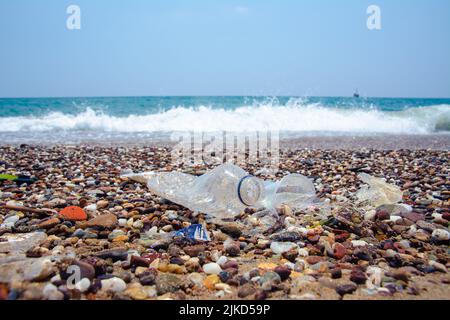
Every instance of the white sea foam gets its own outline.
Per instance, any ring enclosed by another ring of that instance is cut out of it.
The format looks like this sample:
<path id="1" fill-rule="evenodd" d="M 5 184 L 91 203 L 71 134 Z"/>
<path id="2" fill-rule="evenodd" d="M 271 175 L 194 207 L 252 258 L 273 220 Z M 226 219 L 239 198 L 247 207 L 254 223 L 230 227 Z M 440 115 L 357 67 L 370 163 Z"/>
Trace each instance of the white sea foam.
<path id="1" fill-rule="evenodd" d="M 235 132 L 252 131 L 277 130 L 284 132 L 335 133 L 353 133 L 357 134 L 374 133 L 407 134 L 426 134 L 438 131 L 450 131 L 450 105 L 439 105 L 428 107 L 406 109 L 402 111 L 390 112 L 380 111 L 372 108 L 362 109 L 348 109 L 324 107 L 316 104 L 275 106 L 268 104 L 256 106 L 243 106 L 232 110 L 211 108 L 206 106 L 195 108 L 178 107 L 159 113 L 143 115 L 131 115 L 124 117 L 114 116 L 88 108 L 77 114 L 73 115 L 54 112 L 38 117 L 6 117 L 0 118 L 0 132 L 25 132 L 67 131 L 124 132 L 138 132 L 199 131 L 211 132 L 216 131 L 231 131 Z"/>

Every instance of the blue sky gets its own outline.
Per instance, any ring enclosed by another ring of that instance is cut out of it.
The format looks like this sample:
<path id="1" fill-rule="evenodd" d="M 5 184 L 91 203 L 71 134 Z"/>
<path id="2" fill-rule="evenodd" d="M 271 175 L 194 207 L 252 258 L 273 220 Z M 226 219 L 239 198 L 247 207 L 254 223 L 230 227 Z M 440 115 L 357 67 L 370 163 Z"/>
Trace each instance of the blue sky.
<path id="1" fill-rule="evenodd" d="M 364 96 L 399 97 L 450 97 L 450 0 L 344 0 L 252 0 L 172 0 L 168 1 L 126 0 L 0 0 L 0 97 L 160 95 L 277 95 L 340 96 L 351 95 L 356 87 Z M 379 5 L 382 15 L 382 30 L 371 31 L 366 28 L 366 8 L 372 4 Z M 71 3 L 81 7 L 81 30 L 67 30 L 66 25 L 66 9 Z"/>

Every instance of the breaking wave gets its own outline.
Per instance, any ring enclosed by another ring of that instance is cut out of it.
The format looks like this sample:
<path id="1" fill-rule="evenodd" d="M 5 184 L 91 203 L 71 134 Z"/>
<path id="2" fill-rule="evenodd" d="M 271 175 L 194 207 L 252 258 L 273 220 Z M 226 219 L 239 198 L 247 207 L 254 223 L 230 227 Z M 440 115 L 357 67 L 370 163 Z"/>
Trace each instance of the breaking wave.
<path id="1" fill-rule="evenodd" d="M 244 106 L 232 109 L 222 109 L 203 106 L 192 108 L 178 107 L 152 114 L 133 114 L 126 116 L 115 116 L 103 111 L 88 107 L 76 114 L 70 114 L 59 112 L 51 112 L 41 116 L 27 116 L 5 117 L 0 118 L 0 132 L 24 132 L 79 131 L 110 132 L 159 132 L 182 131 L 203 131 L 207 132 L 222 131 L 231 131 L 236 132 L 253 131 L 276 130 L 283 132 L 310 133 L 327 133 L 325 132 L 358 134 L 375 133 L 402 134 L 429 134 L 439 132 L 450 132 L 450 104 L 405 109 L 401 111 L 384 111 L 374 108 L 348 108 L 326 107 L 319 104 L 293 105 L 268 105 Z"/>

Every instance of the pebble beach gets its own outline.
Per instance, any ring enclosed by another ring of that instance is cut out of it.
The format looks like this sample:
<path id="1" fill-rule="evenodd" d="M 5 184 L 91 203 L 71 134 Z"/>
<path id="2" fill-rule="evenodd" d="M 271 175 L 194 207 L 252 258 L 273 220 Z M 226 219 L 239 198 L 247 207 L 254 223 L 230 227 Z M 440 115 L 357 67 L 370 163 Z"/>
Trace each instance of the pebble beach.
<path id="1" fill-rule="evenodd" d="M 288 299 L 292 300 L 389 299 L 450 299 L 449 250 L 450 190 L 448 138 L 444 135 L 435 145 L 445 146 L 425 150 L 426 142 L 412 139 L 398 148 L 384 147 L 379 139 L 363 148 L 353 141 L 344 141 L 349 147 L 326 148 L 327 140 L 313 141 L 307 146 L 294 141 L 282 145 L 278 172 L 266 172 L 257 164 L 242 165 L 245 170 L 263 179 L 277 180 L 290 173 L 300 173 L 313 180 L 321 206 L 298 210 L 283 206 L 278 209 L 279 219 L 269 226 L 260 221 L 254 209 L 248 209 L 233 219 L 218 221 L 151 194 L 142 184 L 120 177 L 121 170 L 130 169 L 136 172 L 153 170 L 168 171 L 177 170 L 197 175 L 205 173 L 211 167 L 201 166 L 190 168 L 171 165 L 170 146 L 48 145 L 0 145 L 0 173 L 30 175 L 37 178 L 35 182 L 21 185 L 8 181 L 0 181 L 0 299 L 20 300 L 107 299 L 133 300 L 200 299 Z M 401 189 L 403 194 L 402 203 L 376 206 L 358 202 L 355 195 L 363 183 L 358 178 L 359 172 L 382 178 Z M 205 242 L 167 235 L 193 224 L 204 224 L 211 238 Z M 70 286 L 71 266 L 77 266 L 81 272 L 81 280 Z M 63 214 L 63 208 L 79 206 L 84 214 Z"/>

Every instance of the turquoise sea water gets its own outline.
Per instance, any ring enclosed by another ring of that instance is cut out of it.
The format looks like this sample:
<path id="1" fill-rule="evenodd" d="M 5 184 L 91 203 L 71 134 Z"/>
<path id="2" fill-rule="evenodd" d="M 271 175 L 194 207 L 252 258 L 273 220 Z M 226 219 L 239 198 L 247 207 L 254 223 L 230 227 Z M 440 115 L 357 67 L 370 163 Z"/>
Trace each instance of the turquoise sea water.
<path id="1" fill-rule="evenodd" d="M 160 135 L 175 131 L 202 131 L 206 132 L 227 131 L 235 132 L 277 130 L 283 133 L 297 136 L 399 134 L 425 134 L 450 133 L 450 99 L 351 98 L 337 97 L 205 97 L 108 97 L 86 98 L 0 98 L 0 137 L 3 142 L 32 139 L 54 139 L 58 137 L 85 136 L 94 139 L 101 139 L 106 135 L 126 135 L 132 137 Z"/>

